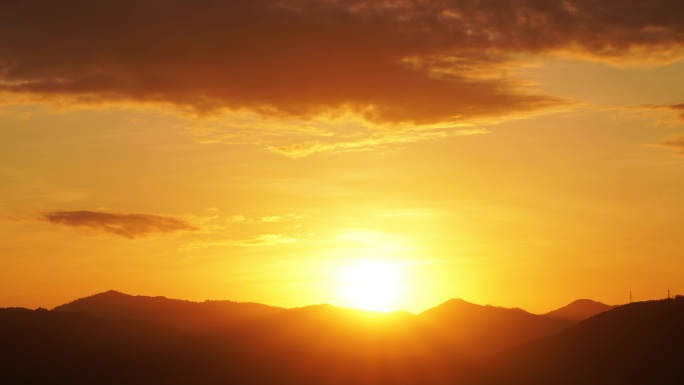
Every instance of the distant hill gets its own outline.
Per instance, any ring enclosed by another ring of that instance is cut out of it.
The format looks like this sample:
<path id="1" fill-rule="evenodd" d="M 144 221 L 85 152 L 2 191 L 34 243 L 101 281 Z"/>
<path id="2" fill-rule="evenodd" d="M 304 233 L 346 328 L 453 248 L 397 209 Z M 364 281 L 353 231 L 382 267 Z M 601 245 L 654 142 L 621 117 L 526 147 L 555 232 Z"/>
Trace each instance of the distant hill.
<path id="1" fill-rule="evenodd" d="M 544 384 L 569 385 L 581 384 L 586 385 L 625 384 L 631 385 L 672 384 L 684 384 L 684 298 L 634 303 L 617 307 L 588 319 L 558 334 L 518 347 L 485 362 L 480 373 L 470 383 L 480 385 L 540 385 Z"/>
<path id="2" fill-rule="evenodd" d="M 275 329 L 269 323 L 250 326 L 246 324 L 232 333 L 208 337 L 195 333 L 187 333 L 169 326 L 143 321 L 103 319 L 82 312 L 76 313 L 21 309 L 0 309 L 0 384 L 95 384 L 112 385 L 116 384 L 213 385 L 225 384 L 268 385 L 312 385 L 449 384 L 457 372 L 469 367 L 448 354 L 433 350 L 415 350 L 400 336 L 394 341 L 391 325 L 381 323 L 373 314 L 323 306 L 295 309 L 290 316 L 302 325 L 287 324 Z"/>
<path id="3" fill-rule="evenodd" d="M 608 305 L 588 299 L 579 299 L 565 306 L 553 311 L 543 314 L 548 317 L 570 321 L 577 322 L 581 321 L 611 309 L 615 306 Z"/>
<path id="4" fill-rule="evenodd" d="M 422 321 L 437 333 L 454 345 L 462 347 L 474 355 L 478 356 L 498 352 L 515 345 L 558 332 L 574 324 L 573 321 L 558 319 L 532 314 L 517 308 L 506 308 L 476 305 L 459 299 L 452 299 L 419 315 Z"/>
<path id="5" fill-rule="evenodd" d="M 55 312 L 86 312 L 95 316 L 111 319 L 134 319 L 162 323 L 187 331 L 200 332 L 215 332 L 271 315 L 285 309 L 254 303 L 242 303 L 230 301 L 213 301 L 195 302 L 162 297 L 134 296 L 114 291 L 108 291 L 77 300 L 54 308 Z"/>
<path id="6" fill-rule="evenodd" d="M 428 385 L 655 384 L 684 384 L 681 366 L 684 356 L 684 299 L 629 304 L 606 311 L 561 331 L 570 322 L 542 315 L 533 315 L 522 310 L 475 305 L 462 300 L 452 300 L 418 315 L 402 312 L 386 314 L 322 305 L 285 309 L 221 301 L 208 304 L 108 292 L 75 301 L 54 310 L 0 309 L 0 384 L 159 384 L 172 385 L 191 384 L 214 385 L 233 383 L 252 385 L 347 385 Z M 190 321 L 201 317 L 216 317 L 212 320 Z M 85 308 L 100 315 L 87 314 Z"/>
<path id="7" fill-rule="evenodd" d="M 167 324 L 185 331 L 218 334 L 231 333 L 239 337 L 245 329 L 253 330 L 253 335 L 267 336 L 273 340 L 290 341 L 300 334 L 308 335 L 317 330 L 320 340 L 345 333 L 350 341 L 365 333 L 376 337 L 401 329 L 401 339 L 394 333 L 385 340 L 416 346 L 430 341 L 428 351 L 435 349 L 457 351 L 460 356 L 473 357 L 498 352 L 511 346 L 560 331 L 577 321 L 538 316 L 521 310 L 478 305 L 455 299 L 428 310 L 418 315 L 402 312 L 387 314 L 340 308 L 328 305 L 320 305 L 291 309 L 285 309 L 253 303 L 241 303 L 229 301 L 215 301 L 195 302 L 158 297 L 134 296 L 114 291 L 108 291 L 56 307 L 53 311 L 62 312 L 85 312 L 100 317 L 111 319 L 134 319 Z M 391 328 L 381 327 L 391 323 Z"/>
<path id="8" fill-rule="evenodd" d="M 310 383 L 315 384 L 449 384 L 456 373 L 470 366 L 461 346 L 444 345 L 444 339 L 425 329 L 418 316 L 403 311 L 388 314 L 341 308 L 328 305 L 316 305 L 286 310 L 255 322 L 235 339 L 239 345 L 249 347 L 253 356 L 264 362 L 277 362 L 280 372 L 287 373 L 297 379 L 292 384 Z"/>
<path id="9" fill-rule="evenodd" d="M 205 368 L 204 358 L 205 354 L 200 341 L 192 341 L 185 336 L 163 326 L 141 322 L 104 320 L 85 313 L 64 313 L 13 308 L 0 310 L 0 384 L 99 384 L 103 385 L 132 384 L 174 384 L 177 378 L 191 379 Z"/>

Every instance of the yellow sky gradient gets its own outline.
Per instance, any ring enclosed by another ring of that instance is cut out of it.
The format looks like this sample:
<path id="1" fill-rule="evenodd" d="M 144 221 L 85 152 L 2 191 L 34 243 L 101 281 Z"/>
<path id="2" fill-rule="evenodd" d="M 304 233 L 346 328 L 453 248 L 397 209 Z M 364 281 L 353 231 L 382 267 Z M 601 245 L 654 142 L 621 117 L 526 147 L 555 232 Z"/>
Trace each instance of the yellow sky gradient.
<path id="1" fill-rule="evenodd" d="M 580 297 L 612 304 L 628 302 L 630 289 L 636 301 L 684 292 L 684 204 L 684 139 L 684 69 L 681 21 L 667 19 L 674 2 L 660 1 L 648 12 L 610 1 L 616 12 L 635 12 L 644 18 L 616 20 L 603 14 L 600 26 L 587 27 L 595 2 L 567 2 L 563 10 L 536 9 L 526 1 L 504 3 L 522 8 L 519 24 L 499 24 L 496 10 L 478 10 L 491 17 L 470 24 L 473 33 L 459 35 L 452 18 L 474 12 L 458 0 L 418 12 L 413 0 L 390 7 L 379 2 L 288 2 L 265 10 L 225 8 L 254 18 L 239 32 L 249 36 L 221 27 L 206 40 L 201 29 L 184 36 L 156 36 L 169 27 L 160 20 L 181 10 L 162 10 L 161 15 L 129 19 L 103 27 L 75 23 L 72 33 L 39 15 L 1 28 L 18 33 L 0 39 L 0 306 L 49 307 L 105 290 L 197 300 L 226 299 L 290 307 L 321 303 L 354 307 L 345 296 L 340 276 L 361 259 L 379 261 L 397 270 L 403 294 L 394 307 L 418 313 L 451 298 L 545 313 Z M 41 49 L 42 30 L 49 31 L 61 49 Z M 188 26 L 203 6 L 223 9 L 219 2 L 205 0 L 189 13 Z M 560 26 L 532 23 L 533 15 L 541 15 Z M 566 16 L 573 27 L 562 27 L 555 12 Z M 402 18 L 414 18 L 411 27 L 396 26 Z M 93 8 L 92 19 L 108 17 Z M 417 26 L 432 25 L 431 36 Z M 266 43 L 268 36 L 278 36 L 277 44 Z M 135 43 L 126 32 L 142 34 Z M 145 50 L 141 42 L 157 42 Z"/>

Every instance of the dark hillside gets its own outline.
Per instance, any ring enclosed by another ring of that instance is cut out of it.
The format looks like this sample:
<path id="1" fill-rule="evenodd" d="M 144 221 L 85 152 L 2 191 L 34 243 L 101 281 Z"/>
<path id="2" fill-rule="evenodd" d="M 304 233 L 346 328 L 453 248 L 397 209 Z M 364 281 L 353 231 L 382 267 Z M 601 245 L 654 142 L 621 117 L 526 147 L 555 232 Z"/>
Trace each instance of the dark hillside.
<path id="1" fill-rule="evenodd" d="M 126 321 L 117 322 L 99 319 L 85 313 L 63 313 L 14 308 L 0 310 L 0 382 L 7 384 L 133 384 L 173 383 L 175 378 L 193 378 L 203 367 L 200 340 L 192 343 L 187 337 L 162 326 L 142 322 Z"/>
<path id="2" fill-rule="evenodd" d="M 292 309 L 283 309 L 255 306 L 258 316 L 243 317 L 247 312 L 239 312 L 236 322 L 223 313 L 216 319 L 189 324 L 193 317 L 208 316 L 201 303 L 106 293 L 74 302 L 115 318 L 105 318 L 82 312 L 13 309 L 0 309 L 0 384 L 112 384 L 217 385 L 221 384 L 318 385 L 419 385 L 461 384 L 465 385 L 684 384 L 681 367 L 684 359 L 684 299 L 629 304 L 601 313 L 557 334 L 548 334 L 566 326 L 568 322 L 528 313 L 521 310 L 474 305 L 460 300 L 453 300 L 418 315 L 401 312 L 386 314 L 321 305 Z M 496 355 L 483 356 L 478 362 L 472 359 L 471 348 L 480 354 L 534 338 L 538 338 Z M 135 317 L 161 319 L 161 323 Z"/>
<path id="3" fill-rule="evenodd" d="M 614 309 L 597 315 L 561 333 L 509 351 L 484 365 L 483 372 L 476 384 L 524 384 L 528 385 L 545 384 L 582 384 L 586 385 L 623 384 L 684 384 L 684 299 L 676 299 L 635 303 L 618 307 Z"/>
<path id="4" fill-rule="evenodd" d="M 458 299 L 453 299 L 420 314 L 421 320 L 434 332 L 454 346 L 461 346 L 466 351 L 476 356 L 480 356 L 499 352 L 510 347 L 561 331 L 575 323 L 570 321 L 549 318 L 529 313 L 521 309 L 477 305 Z"/>

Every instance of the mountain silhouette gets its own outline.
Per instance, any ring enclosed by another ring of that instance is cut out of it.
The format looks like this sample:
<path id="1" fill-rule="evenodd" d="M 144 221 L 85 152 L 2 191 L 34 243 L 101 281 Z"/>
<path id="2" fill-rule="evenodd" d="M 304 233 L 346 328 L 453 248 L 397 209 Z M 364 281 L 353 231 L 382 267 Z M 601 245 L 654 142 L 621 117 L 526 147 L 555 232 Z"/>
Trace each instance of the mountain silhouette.
<path id="1" fill-rule="evenodd" d="M 408 312 L 382 313 L 320 305 L 289 309 L 275 308 L 252 303 L 245 304 L 228 301 L 194 302 L 157 297 L 135 296 L 112 291 L 76 300 L 52 310 L 56 313 L 86 312 L 94 316 L 113 321 L 132 320 L 163 325 L 194 336 L 209 336 L 208 350 L 221 357 L 228 356 L 241 363 L 237 365 L 216 364 L 213 369 L 205 367 L 204 372 L 219 372 L 213 377 L 222 378 L 228 373 L 233 377 L 249 379 L 248 383 L 256 383 L 329 384 L 378 384 L 385 383 L 410 384 L 425 380 L 429 383 L 442 383 L 460 368 L 466 367 L 463 348 L 444 345 L 444 338 L 422 328 L 419 317 Z M 270 374 L 266 380 L 254 375 L 262 372 Z M 205 361 L 216 362 L 215 357 Z"/>
<path id="2" fill-rule="evenodd" d="M 548 317 L 570 321 L 578 322 L 591 317 L 597 314 L 604 312 L 613 308 L 615 306 L 608 305 L 588 299 L 578 299 L 565 306 L 545 314 L 544 315 Z"/>
<path id="3" fill-rule="evenodd" d="M 162 323 L 187 331 L 198 332 L 216 332 L 281 311 L 286 309 L 254 303 L 242 303 L 230 301 L 214 301 L 194 302 L 163 297 L 135 296 L 122 293 L 112 290 L 76 300 L 52 309 L 58 312 L 86 312 L 95 316 L 110 319 L 134 319 Z"/>
<path id="4" fill-rule="evenodd" d="M 634 303 L 621 306 L 594 316 L 560 333 L 510 350 L 486 362 L 480 369 L 481 373 L 469 382 L 476 385 L 556 384 L 560 385 L 581 384 L 585 385 L 614 384 L 646 385 L 651 384 L 684 384 L 684 298 L 674 299 Z"/>
<path id="5" fill-rule="evenodd" d="M 108 292 L 78 300 L 52 310 L 0 309 L 0 382 L 10 384 L 192 384 L 215 385 L 231 383 L 280 385 L 293 384 L 313 385 L 452 384 L 475 385 L 522 384 L 665 384 L 684 383 L 681 367 L 684 349 L 684 299 L 678 299 L 632 304 L 613 308 L 563 330 L 570 322 L 543 315 L 533 315 L 522 310 L 475 305 L 462 300 L 452 300 L 417 315 L 405 312 L 379 313 L 321 305 L 290 309 L 220 301 L 198 303 L 157 297 L 132 296 L 116 292 Z M 192 317 L 214 317 L 193 322 Z"/>
<path id="6" fill-rule="evenodd" d="M 393 333 L 392 325 L 385 322 L 385 315 L 327 306 L 313 306 L 294 310 L 289 316 L 295 322 L 275 327 L 269 322 L 246 324 L 235 330 L 209 336 L 181 330 L 168 325 L 148 321 L 99 318 L 83 312 L 72 312 L 19 309 L 0 309 L 0 383 L 17 384 L 161 384 L 167 385 L 194 384 L 213 385 L 233 383 L 258 385 L 313 384 L 447 384 L 458 370 L 468 367 L 452 355 L 441 351 L 409 344 L 417 339 L 400 337 L 401 331 Z M 405 314 L 387 315 L 402 318 Z"/>
<path id="7" fill-rule="evenodd" d="M 574 324 L 573 321 L 558 319 L 532 314 L 518 308 L 507 308 L 476 305 L 460 299 L 452 299 L 436 307 L 421 313 L 420 317 L 433 329 L 455 346 L 461 346 L 472 354 L 476 356 L 498 352 L 515 345 L 558 332 Z"/>
<path id="8" fill-rule="evenodd" d="M 200 340 L 194 341 L 163 325 L 134 321 L 117 321 L 100 319 L 85 313 L 67 313 L 12 308 L 0 310 L 0 383 L 12 384 L 174 384 L 177 378 L 191 379 L 202 372 L 205 366 L 204 361 L 206 354 Z"/>
<path id="9" fill-rule="evenodd" d="M 418 316 L 405 312 L 381 313 L 323 305 L 317 305 L 287 310 L 261 319 L 253 323 L 233 340 L 250 350 L 250 354 L 263 362 L 278 362 L 280 373 L 286 373 L 297 380 L 292 384 L 385 384 L 448 383 L 457 371 L 467 367 L 467 358 L 460 347 L 443 345 L 443 340 L 424 328 Z"/>
<path id="10" fill-rule="evenodd" d="M 286 341 L 296 335 L 317 331 L 319 336 L 334 336 L 346 333 L 347 338 L 358 337 L 364 334 L 378 338 L 389 330 L 393 332 L 401 328 L 404 340 L 398 339 L 395 343 L 417 344 L 408 340 L 432 341 L 429 349 L 459 351 L 459 356 L 472 357 L 495 353 L 514 345 L 563 330 L 578 321 L 535 315 L 522 310 L 477 305 L 456 298 L 416 315 L 402 311 L 388 314 L 340 308 L 329 305 L 319 305 L 290 309 L 274 307 L 253 303 L 241 303 L 230 301 L 215 301 L 195 302 L 162 297 L 134 296 L 114 291 L 108 291 L 59 306 L 52 310 L 60 312 L 74 312 L 83 311 L 98 317 L 113 319 L 134 319 L 166 324 L 185 331 L 215 334 L 227 334 L 242 335 L 244 330 L 253 330 L 252 335 L 268 336 L 273 341 Z M 392 328 L 385 328 L 385 324 L 392 324 Z M 396 339 L 394 335 L 386 340 Z"/>

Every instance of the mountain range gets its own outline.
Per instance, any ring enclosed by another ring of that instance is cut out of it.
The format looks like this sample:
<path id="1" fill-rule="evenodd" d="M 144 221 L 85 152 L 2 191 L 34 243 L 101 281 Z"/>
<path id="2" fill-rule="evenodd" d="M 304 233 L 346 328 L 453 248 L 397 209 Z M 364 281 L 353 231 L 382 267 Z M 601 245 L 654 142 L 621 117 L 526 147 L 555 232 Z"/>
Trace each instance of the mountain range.
<path id="1" fill-rule="evenodd" d="M 684 319 L 684 303 L 681 299 L 638 303 L 614 307 L 587 300 L 579 300 L 551 313 L 536 315 L 521 310 L 477 305 L 456 298 L 419 314 L 400 312 L 386 314 L 321 305 L 290 309 L 229 301 L 192 302 L 158 297 L 134 296 L 112 291 L 73 301 L 52 310 L 0 309 L 0 379 L 3 383 L 194 384 L 445 384 L 558 384 L 649 383 L 648 379 L 658 378 L 663 383 L 674 376 L 674 369 L 684 356 L 684 337 L 678 327 Z"/>
<path id="2" fill-rule="evenodd" d="M 253 303 L 242 303 L 230 301 L 215 301 L 195 302 L 162 297 L 134 296 L 114 291 L 108 291 L 58 306 L 52 311 L 61 312 L 85 312 L 100 318 L 113 319 L 133 319 L 165 324 L 186 332 L 201 333 L 227 333 L 233 330 L 260 329 L 259 334 L 284 331 L 284 338 L 296 334 L 295 329 L 318 330 L 329 333 L 328 327 L 341 328 L 333 320 L 345 320 L 344 324 L 360 330 L 372 327 L 371 318 L 376 323 L 391 322 L 394 328 L 402 328 L 414 331 L 428 330 L 440 340 L 458 348 L 468 355 L 476 356 L 494 353 L 523 342 L 560 331 L 583 319 L 607 310 L 612 306 L 589 300 L 579 300 L 555 311 L 542 315 L 531 314 L 521 309 L 477 305 L 456 298 L 416 315 L 401 311 L 387 314 L 340 308 L 328 305 L 307 306 L 302 308 L 288 309 Z M 359 326 L 359 319 L 364 320 Z"/>

